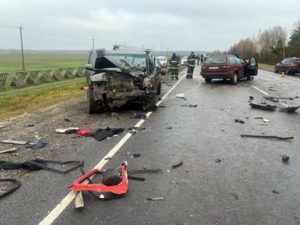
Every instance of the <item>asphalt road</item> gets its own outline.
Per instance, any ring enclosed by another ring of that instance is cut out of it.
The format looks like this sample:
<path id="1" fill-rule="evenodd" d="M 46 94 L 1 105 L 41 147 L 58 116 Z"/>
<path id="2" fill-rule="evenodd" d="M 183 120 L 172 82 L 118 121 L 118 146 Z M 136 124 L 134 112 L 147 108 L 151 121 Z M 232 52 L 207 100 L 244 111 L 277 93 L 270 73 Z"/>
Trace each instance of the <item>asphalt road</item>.
<path id="1" fill-rule="evenodd" d="M 84 195 L 85 209 L 75 210 L 72 204 L 63 203 L 56 207 L 69 192 L 68 188 L 74 179 L 81 175 L 78 170 L 66 175 L 59 175 L 44 171 L 38 171 L 27 174 L 22 183 L 22 187 L 15 193 L 1 200 L 0 214 L 2 225 L 21 224 L 37 224 L 43 221 L 45 225 L 54 220 L 53 224 L 75 225 L 84 224 L 120 224 L 124 225 L 157 224 L 250 225 L 291 225 L 300 224 L 300 148 L 300 113 L 290 114 L 282 112 L 269 112 L 251 109 L 248 102 L 249 96 L 253 96 L 255 101 L 264 101 L 263 94 L 295 97 L 300 95 L 300 80 L 292 77 L 281 77 L 270 72 L 261 71 L 253 81 L 242 81 L 236 86 L 226 82 L 214 82 L 207 85 L 199 75 L 199 68 L 195 68 L 194 79 L 182 79 L 176 87 L 164 86 L 164 93 L 173 88 L 162 102 L 157 111 L 152 113 L 146 121 L 132 120 L 126 117 L 114 122 L 111 126 L 132 126 L 139 122 L 145 130 L 129 137 L 127 133 L 101 142 L 88 138 L 81 139 L 80 145 L 74 146 L 60 155 L 59 159 L 85 159 L 85 170 L 91 169 L 122 141 L 123 144 L 103 168 L 114 168 L 126 160 L 130 169 L 162 169 L 163 173 L 142 175 L 147 181 L 129 181 L 129 190 L 126 197 L 110 201 L 103 201 L 96 199 L 87 193 Z M 295 136 L 292 141 L 269 140 L 252 138 L 241 138 L 239 134 L 258 134 L 288 136 Z M 262 121 L 254 117 L 263 117 L 270 120 L 269 125 L 260 125 Z M 283 164 L 280 157 L 284 154 L 291 158 L 288 164 Z M 163 197 L 162 201 L 148 201 L 147 197 Z M 184 93 L 187 100 L 176 98 L 177 93 Z M 172 170 L 172 165 L 183 161 L 182 166 Z M 139 158 L 131 158 L 132 153 L 141 153 Z M 289 101 L 290 105 L 300 103 L 299 99 Z M 245 120 L 244 124 L 234 122 L 235 118 Z M 185 104 L 197 104 L 196 108 L 186 107 Z"/>

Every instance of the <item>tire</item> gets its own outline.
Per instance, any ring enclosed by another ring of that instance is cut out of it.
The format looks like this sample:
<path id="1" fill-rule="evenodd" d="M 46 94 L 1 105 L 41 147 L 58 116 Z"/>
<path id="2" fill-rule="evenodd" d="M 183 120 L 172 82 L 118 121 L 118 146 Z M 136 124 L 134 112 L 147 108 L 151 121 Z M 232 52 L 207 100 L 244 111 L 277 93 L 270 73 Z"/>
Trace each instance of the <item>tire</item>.
<path id="1" fill-rule="evenodd" d="M 211 83 L 211 78 L 205 78 L 205 82 L 207 83 Z"/>
<path id="2" fill-rule="evenodd" d="M 159 82 L 157 89 L 157 93 L 155 94 L 160 95 L 161 93 L 161 82 Z"/>
<path id="3" fill-rule="evenodd" d="M 97 106 L 94 99 L 94 95 L 93 91 L 94 92 L 92 88 L 90 87 L 89 86 L 87 94 L 88 100 L 88 112 L 89 114 L 93 114 L 97 112 Z"/>
<path id="4" fill-rule="evenodd" d="M 238 75 L 239 74 L 235 73 L 232 79 L 232 83 L 235 85 L 237 85 L 238 81 Z"/>

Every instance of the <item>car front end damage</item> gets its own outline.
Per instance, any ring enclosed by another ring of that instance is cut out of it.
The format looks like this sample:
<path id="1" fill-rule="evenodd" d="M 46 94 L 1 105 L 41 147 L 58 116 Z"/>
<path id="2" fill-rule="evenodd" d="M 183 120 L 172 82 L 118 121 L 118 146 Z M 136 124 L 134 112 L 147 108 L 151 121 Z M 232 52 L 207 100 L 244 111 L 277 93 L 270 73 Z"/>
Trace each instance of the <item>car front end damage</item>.
<path id="1" fill-rule="evenodd" d="M 91 75 L 88 80 L 89 88 L 93 90 L 89 95 L 93 95 L 92 98 L 98 110 L 97 111 L 104 109 L 112 109 L 119 108 L 129 103 L 135 103 L 140 105 L 145 106 L 156 96 L 157 92 L 157 82 L 160 82 L 158 77 L 152 74 L 148 75 L 145 73 L 144 68 L 140 68 L 125 66 L 121 63 L 117 62 L 113 60 L 108 57 L 102 57 L 102 62 L 106 61 L 95 72 L 95 74 Z M 105 68 L 108 63 L 109 67 Z"/>

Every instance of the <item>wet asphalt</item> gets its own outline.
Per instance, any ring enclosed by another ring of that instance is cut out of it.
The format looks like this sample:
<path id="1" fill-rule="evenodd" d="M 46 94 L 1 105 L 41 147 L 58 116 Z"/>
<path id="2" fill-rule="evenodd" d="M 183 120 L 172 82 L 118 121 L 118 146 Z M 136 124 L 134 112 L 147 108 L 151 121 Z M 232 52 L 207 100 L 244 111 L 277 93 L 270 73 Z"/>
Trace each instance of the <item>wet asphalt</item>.
<path id="1" fill-rule="evenodd" d="M 117 167 L 124 161 L 128 162 L 128 169 L 161 169 L 163 173 L 141 175 L 146 181 L 129 181 L 129 190 L 126 197 L 110 201 L 101 201 L 86 193 L 84 197 L 85 209 L 75 210 L 71 203 L 53 224 L 75 225 L 84 224 L 120 224 L 124 225 L 159 224 L 247 225 L 288 225 L 300 224 L 300 147 L 300 112 L 292 114 L 251 109 L 249 105 L 249 96 L 253 96 L 255 101 L 265 101 L 262 93 L 251 86 L 255 86 L 271 95 L 290 96 L 300 96 L 300 79 L 293 77 L 284 77 L 265 71 L 259 71 L 258 77 L 251 81 L 242 81 L 236 86 L 226 82 L 214 82 L 207 85 L 199 75 L 198 66 L 194 73 L 194 79 L 184 79 L 162 103 L 165 108 L 160 108 L 150 116 L 142 126 L 145 130 L 132 136 L 112 159 L 108 163 L 105 168 Z M 0 213 L 1 217 L 1 224 L 38 224 L 62 199 L 68 192 L 68 186 L 81 174 L 78 170 L 65 175 L 59 175 L 44 171 L 33 172 L 26 175 L 19 190 L 1 201 Z M 82 139 L 82 144 L 61 155 L 61 159 L 85 159 L 85 170 L 92 169 L 124 135 L 100 142 L 90 138 Z M 285 141 L 251 138 L 241 138 L 240 134 L 258 134 L 286 136 L 294 136 L 293 140 Z M 130 119 L 124 112 L 120 121 L 116 121 L 115 126 L 131 126 L 139 121 Z M 254 117 L 263 117 L 271 121 L 267 125 L 261 125 L 262 121 Z M 290 159 L 288 165 L 282 162 L 281 155 L 288 155 Z M 184 93 L 186 100 L 175 98 L 178 93 Z M 149 201 L 149 197 L 164 197 L 159 201 Z M 183 165 L 173 169 L 171 166 L 183 161 Z M 187 104 L 197 104 L 197 108 L 183 106 Z M 293 104 L 300 103 L 299 99 L 289 100 Z M 132 153 L 140 153 L 141 157 L 133 158 Z M 243 120 L 244 124 L 234 122 L 235 118 Z M 164 93 L 171 86 L 164 86 Z"/>

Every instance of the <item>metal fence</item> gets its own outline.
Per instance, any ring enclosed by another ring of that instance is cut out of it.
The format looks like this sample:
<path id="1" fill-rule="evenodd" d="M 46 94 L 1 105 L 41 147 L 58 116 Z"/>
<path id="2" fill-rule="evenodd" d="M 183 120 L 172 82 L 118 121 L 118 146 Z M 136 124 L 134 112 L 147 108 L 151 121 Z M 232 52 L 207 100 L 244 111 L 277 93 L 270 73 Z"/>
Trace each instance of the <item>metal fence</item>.
<path id="1" fill-rule="evenodd" d="M 0 91 L 2 91 L 6 90 L 9 86 L 13 86 L 19 88 L 33 85 L 37 85 L 43 83 L 59 81 L 68 79 L 72 79 L 85 76 L 84 75 L 84 70 L 83 66 L 78 68 L 70 68 L 50 70 L 45 70 L 25 71 L 27 72 L 20 71 L 12 73 L 0 73 Z"/>

